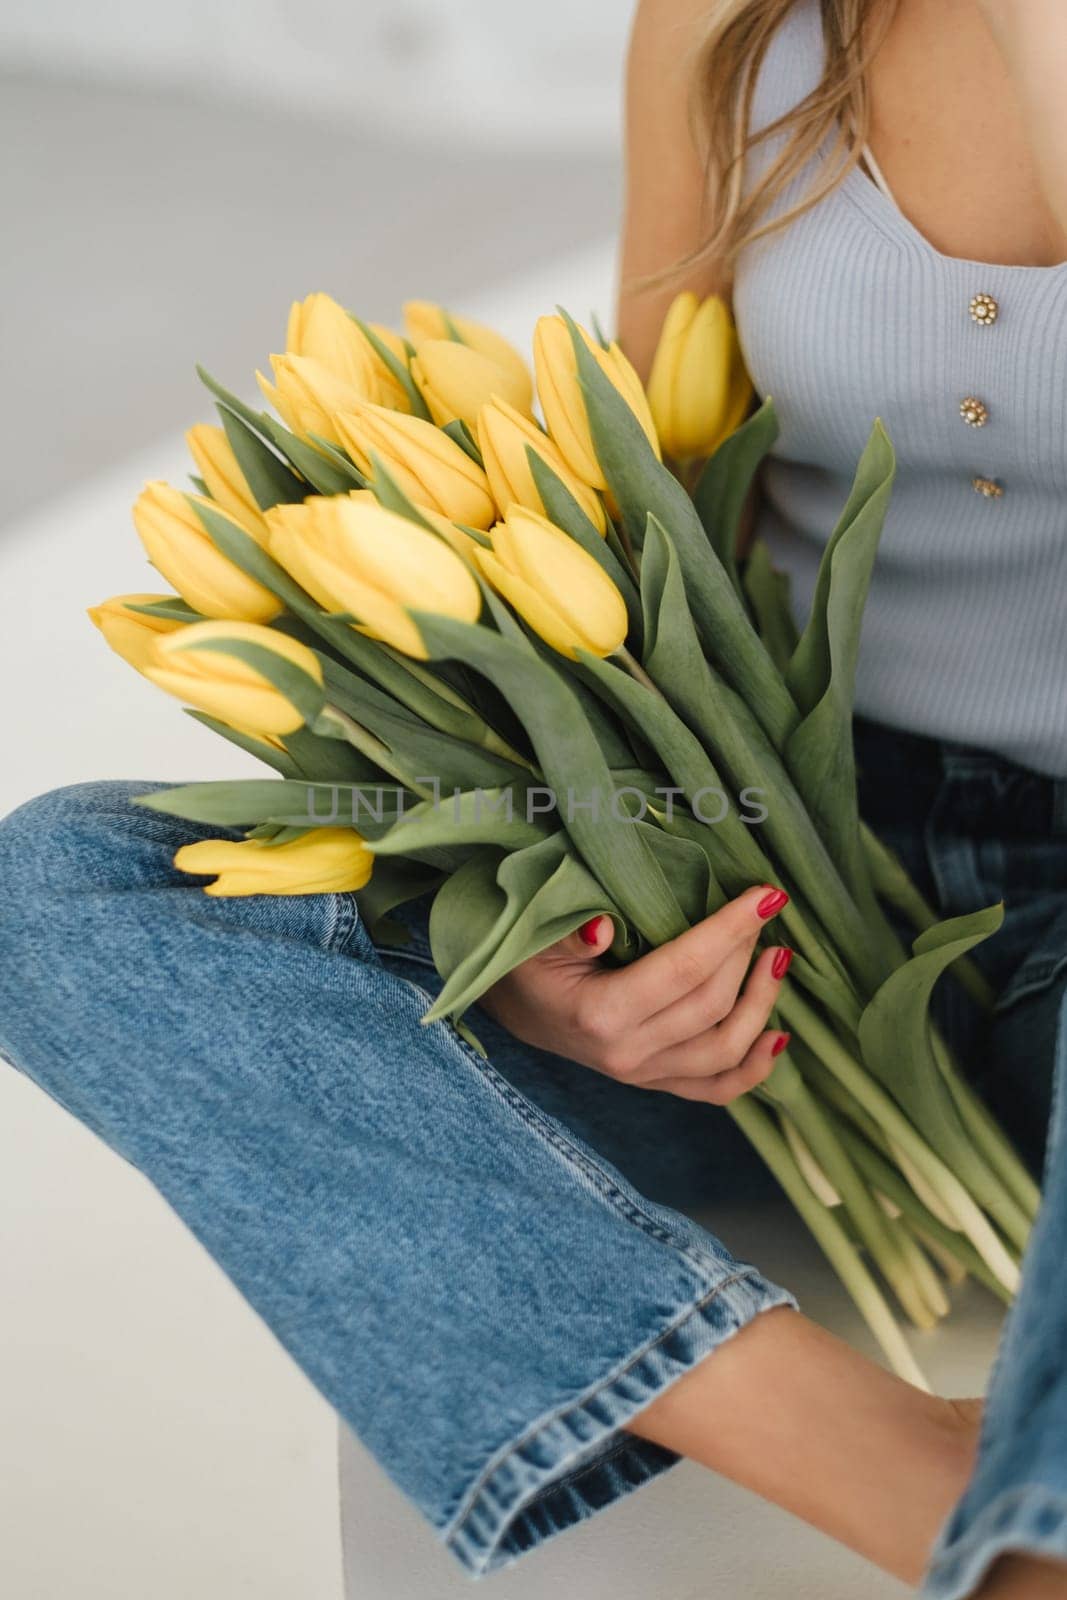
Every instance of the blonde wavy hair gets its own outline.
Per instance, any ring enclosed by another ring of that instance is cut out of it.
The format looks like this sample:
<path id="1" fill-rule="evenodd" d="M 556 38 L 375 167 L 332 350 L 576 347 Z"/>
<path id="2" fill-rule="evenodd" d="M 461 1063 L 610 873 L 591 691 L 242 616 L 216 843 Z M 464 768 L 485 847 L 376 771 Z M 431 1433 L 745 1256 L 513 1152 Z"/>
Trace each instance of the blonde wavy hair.
<path id="1" fill-rule="evenodd" d="M 866 72 L 895 12 L 898 0 L 820 0 L 826 51 L 825 69 L 821 81 L 798 105 L 754 136 L 749 130 L 757 76 L 772 38 L 797 0 L 712 0 L 705 32 L 694 59 L 690 109 L 708 180 L 703 243 L 679 268 L 713 260 L 728 277 L 742 247 L 789 223 L 832 191 L 860 159 L 871 117 Z M 799 203 L 766 222 L 768 209 L 832 134 L 829 161 Z M 743 189 L 744 160 L 749 148 L 781 132 L 788 133 L 781 151 L 747 193 Z"/>

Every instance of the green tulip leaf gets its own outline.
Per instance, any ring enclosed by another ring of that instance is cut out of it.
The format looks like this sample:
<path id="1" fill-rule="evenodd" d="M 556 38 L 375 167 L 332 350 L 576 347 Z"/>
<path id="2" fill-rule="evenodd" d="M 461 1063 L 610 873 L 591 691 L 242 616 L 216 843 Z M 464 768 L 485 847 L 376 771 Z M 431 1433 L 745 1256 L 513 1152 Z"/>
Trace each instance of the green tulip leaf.
<path id="1" fill-rule="evenodd" d="M 998 929 L 1003 919 L 1003 905 L 997 904 L 970 914 L 942 921 L 915 940 L 913 957 L 891 973 L 864 1009 L 858 1028 L 864 1063 L 900 1105 L 931 1146 L 984 1204 L 990 1203 L 990 1194 L 978 1175 L 981 1163 L 976 1159 L 973 1140 L 960 1118 L 956 1103 L 937 1061 L 929 1003 L 936 983 L 948 966 Z"/>
<path id="2" fill-rule="evenodd" d="M 394 946 L 406 942 L 410 937 L 400 924 L 390 924 L 387 932 L 386 921 L 390 912 L 435 890 L 443 881 L 441 871 L 424 863 L 398 859 L 376 861 L 371 878 L 366 886 L 355 895 L 360 916 L 372 939 Z M 393 928 L 399 931 L 400 937 L 393 933 Z"/>
<path id="3" fill-rule="evenodd" d="M 233 413 L 239 417 L 254 431 L 264 432 L 271 419 L 266 411 L 256 411 L 212 377 L 203 366 L 198 364 L 195 369 L 199 378 L 214 396 L 220 401 Z"/>
<path id="4" fill-rule="evenodd" d="M 441 430 L 480 468 L 484 467 L 483 459 L 476 440 L 467 424 L 460 419 L 456 419 L 443 426 Z"/>
<path id="5" fill-rule="evenodd" d="M 281 779 L 250 779 L 207 782 L 181 786 L 136 797 L 135 804 L 194 822 L 234 827 L 271 823 L 287 827 L 356 827 L 363 833 L 362 815 L 345 785 Z M 387 825 L 396 820 L 394 806 Z"/>
<path id="6" fill-rule="evenodd" d="M 722 443 L 706 464 L 693 493 L 694 504 L 712 546 L 739 595 L 741 588 L 737 565 L 737 546 L 742 514 L 759 466 L 777 440 L 779 428 L 773 401 L 768 397 L 753 415 Z"/>
<path id="7" fill-rule="evenodd" d="M 650 513 L 670 532 L 678 551 L 690 604 L 704 649 L 757 715 L 775 744 L 781 744 L 797 721 L 796 708 L 780 675 L 755 632 L 732 580 L 711 546 L 693 502 L 673 474 L 657 458 L 632 410 L 605 374 L 571 319 L 561 312 L 570 329 L 594 445 L 600 465 L 622 511 L 625 529 L 635 545 L 643 538 Z"/>
<path id="8" fill-rule="evenodd" d="M 510 851 L 521 849 L 538 842 L 559 826 L 545 815 L 527 816 L 526 788 L 517 786 L 505 789 L 479 789 L 455 794 L 439 801 L 423 801 L 406 811 L 389 833 L 374 844 L 375 856 L 416 855 L 428 848 L 444 846 L 487 845 Z"/>
<path id="9" fill-rule="evenodd" d="M 756 539 L 751 546 L 742 573 L 742 586 L 760 636 L 766 648 L 780 671 L 785 672 L 794 654 L 799 636 L 790 605 L 790 581 L 787 574 L 773 567 L 768 547 L 763 539 Z"/>
<path id="10" fill-rule="evenodd" d="M 219 401 L 217 408 L 228 441 L 241 471 L 260 510 L 267 510 L 278 504 L 301 502 L 308 494 L 308 483 L 294 473 L 280 457 L 252 427 L 225 404 Z"/>
<path id="11" fill-rule="evenodd" d="M 660 945 L 684 930 L 686 922 L 670 886 L 633 825 L 613 813 L 614 790 L 608 765 L 578 701 L 561 674 L 542 660 L 521 633 L 508 638 L 485 627 L 417 611 L 414 617 L 430 655 L 458 658 L 473 667 L 504 691 L 526 729 L 548 788 L 564 800 L 568 812 L 563 821 L 580 854 L 625 915 L 650 943 Z M 506 610 L 497 604 L 493 614 L 505 621 Z"/>
<path id="12" fill-rule="evenodd" d="M 459 1016 L 491 986 L 513 968 L 568 935 L 595 914 L 619 915 L 597 880 L 570 851 L 566 835 L 558 833 L 504 858 L 496 871 L 499 898 L 496 917 L 489 923 L 491 903 L 483 880 L 480 888 L 482 917 L 470 931 L 483 933 L 479 940 L 465 938 L 466 929 L 457 929 L 458 913 L 450 899 L 438 914 L 437 900 L 431 913 L 430 938 L 436 964 L 447 980 L 434 1005 L 422 1020 L 428 1023 L 446 1016 Z"/>
<path id="13" fill-rule="evenodd" d="M 366 486 L 366 480 L 351 463 L 339 464 L 335 453 L 328 456 L 323 450 L 299 438 L 281 423 L 267 416 L 264 426 L 269 438 L 292 465 L 306 480 L 314 491 L 329 496 L 348 493 L 351 489 Z"/>
<path id="14" fill-rule="evenodd" d="M 429 421 L 433 420 L 428 407 L 406 364 L 401 362 L 371 326 L 352 313 L 348 313 L 375 352 L 406 394 L 414 416 Z"/>
<path id="15" fill-rule="evenodd" d="M 810 616 L 787 669 L 787 683 L 804 717 L 785 743 L 784 758 L 810 815 L 843 878 L 873 924 L 882 923 L 860 841 L 852 722 L 854 685 L 863 610 L 895 474 L 894 452 L 882 424 L 876 422 L 858 467 L 850 497 L 822 557 Z"/>
<path id="16" fill-rule="evenodd" d="M 188 623 L 195 623 L 211 620 L 189 607 L 177 597 L 173 599 L 143 604 L 126 603 L 125 609 L 140 614 Z"/>
<path id="17" fill-rule="evenodd" d="M 297 762 L 285 751 L 280 751 L 272 744 L 235 728 L 194 708 L 183 707 L 185 714 L 236 746 L 270 766 L 284 778 L 299 778 L 301 770 Z"/>
<path id="18" fill-rule="evenodd" d="M 498 851 L 487 849 L 478 853 L 449 877 L 434 897 L 429 919 L 429 939 L 435 967 L 446 983 L 487 940 L 507 905 L 506 893 L 497 882 L 497 869 L 503 857 Z M 422 1019 L 428 1022 L 448 1014 L 448 1008 L 439 1011 L 436 1007 Z"/>
<path id="19" fill-rule="evenodd" d="M 830 855 L 778 753 L 744 701 L 706 662 L 688 606 L 680 563 L 669 535 L 654 516 L 650 516 L 642 562 L 642 597 L 645 614 L 645 665 L 651 676 L 701 742 L 725 776 L 732 796 L 753 789 L 762 795 L 768 814 L 760 825 L 763 847 L 771 851 L 786 884 L 802 893 L 826 929 L 831 930 L 852 971 L 869 993 L 884 979 L 887 966 L 847 885 L 841 881 Z"/>

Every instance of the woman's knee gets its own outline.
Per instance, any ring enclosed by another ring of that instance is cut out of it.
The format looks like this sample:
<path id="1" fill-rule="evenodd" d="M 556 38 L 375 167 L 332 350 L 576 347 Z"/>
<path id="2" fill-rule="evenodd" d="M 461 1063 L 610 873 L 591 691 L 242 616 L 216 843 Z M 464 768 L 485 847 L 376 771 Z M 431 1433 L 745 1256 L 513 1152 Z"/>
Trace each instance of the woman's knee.
<path id="1" fill-rule="evenodd" d="M 25 803 L 0 820 L 0 923 L 8 910 L 30 909 L 40 898 L 63 892 L 104 888 L 137 881 L 146 869 L 168 868 L 175 850 L 189 835 L 191 826 L 138 806 L 135 800 L 156 786 L 146 783 L 109 781 L 79 784 L 49 791 Z"/>

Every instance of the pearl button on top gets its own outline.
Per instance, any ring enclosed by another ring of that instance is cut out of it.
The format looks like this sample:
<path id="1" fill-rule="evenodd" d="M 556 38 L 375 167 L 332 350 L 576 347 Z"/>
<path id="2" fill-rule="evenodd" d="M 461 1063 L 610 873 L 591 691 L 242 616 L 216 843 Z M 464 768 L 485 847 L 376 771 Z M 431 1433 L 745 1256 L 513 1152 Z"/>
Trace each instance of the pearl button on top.
<path id="1" fill-rule="evenodd" d="M 989 419 L 988 407 L 978 398 L 970 396 L 960 402 L 960 413 L 962 420 L 970 426 L 977 428 L 985 426 Z"/>
<path id="2" fill-rule="evenodd" d="M 986 293 L 978 293 L 970 299 L 969 310 L 971 319 L 980 326 L 987 327 L 995 323 L 999 314 L 999 305 L 995 298 Z"/>

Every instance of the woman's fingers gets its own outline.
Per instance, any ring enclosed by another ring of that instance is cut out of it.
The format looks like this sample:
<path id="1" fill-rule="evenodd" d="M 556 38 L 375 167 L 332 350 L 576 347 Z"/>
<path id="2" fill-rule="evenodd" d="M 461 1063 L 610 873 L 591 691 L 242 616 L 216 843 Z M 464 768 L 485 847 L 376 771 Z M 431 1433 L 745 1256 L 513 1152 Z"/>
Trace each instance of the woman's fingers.
<path id="1" fill-rule="evenodd" d="M 650 1054 L 666 1050 L 703 1033 L 710 1027 L 726 1023 L 738 1006 L 741 987 L 749 970 L 749 950 L 744 946 L 736 950 L 723 964 L 719 971 L 690 993 L 652 1016 L 644 1025 L 640 1035 Z M 779 946 L 762 952 L 751 969 L 745 991 L 748 1002 L 766 999 L 768 1008 L 775 1003 L 776 990 L 791 961 L 792 953 L 787 947 Z"/>
<path id="2" fill-rule="evenodd" d="M 621 1024 L 634 1027 L 694 991 L 714 976 L 737 949 L 744 952 L 746 965 L 759 933 L 789 900 L 785 891 L 766 885 L 754 887 L 667 944 L 651 952 L 616 973 L 605 974 L 605 983 L 613 986 Z"/>
<path id="3" fill-rule="evenodd" d="M 645 1085 L 646 1089 L 670 1093 L 682 1098 L 722 1106 L 757 1087 L 771 1075 L 789 1035 L 776 1031 L 770 1031 L 761 1035 L 740 1065 L 712 1076 L 690 1076 L 668 1077 Z"/>
<path id="4" fill-rule="evenodd" d="M 722 1019 L 680 1038 L 665 1048 L 649 1053 L 634 1076 L 635 1082 L 651 1086 L 657 1079 L 710 1077 L 738 1068 L 766 1026 L 779 994 L 781 982 L 788 964 L 785 947 L 776 947 L 761 952 L 737 1001 Z M 692 996 L 678 1005 L 690 1012 Z"/>

